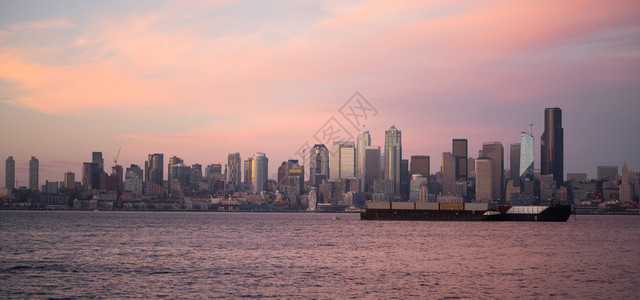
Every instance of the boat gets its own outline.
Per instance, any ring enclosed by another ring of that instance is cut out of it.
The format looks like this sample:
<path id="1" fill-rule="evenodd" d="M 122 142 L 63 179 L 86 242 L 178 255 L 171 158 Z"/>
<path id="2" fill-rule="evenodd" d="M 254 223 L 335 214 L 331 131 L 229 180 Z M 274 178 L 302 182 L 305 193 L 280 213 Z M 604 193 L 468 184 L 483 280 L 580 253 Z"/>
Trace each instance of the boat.
<path id="1" fill-rule="evenodd" d="M 330 219 L 335 220 L 340 220 L 340 217 L 334 216 Z"/>
<path id="2" fill-rule="evenodd" d="M 368 201 L 367 208 L 361 215 L 361 220 L 411 220 L 434 221 L 529 221 L 552 222 L 566 222 L 572 213 L 571 205 L 555 204 L 550 205 L 524 206 L 504 206 L 490 207 L 488 203 L 448 203 L 426 202 L 400 202 Z"/>

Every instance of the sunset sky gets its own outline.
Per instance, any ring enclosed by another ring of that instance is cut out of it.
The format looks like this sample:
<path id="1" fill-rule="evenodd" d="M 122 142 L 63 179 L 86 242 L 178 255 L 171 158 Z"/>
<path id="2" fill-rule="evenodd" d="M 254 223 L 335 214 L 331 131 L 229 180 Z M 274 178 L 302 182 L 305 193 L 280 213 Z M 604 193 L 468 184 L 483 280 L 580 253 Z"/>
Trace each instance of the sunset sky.
<path id="1" fill-rule="evenodd" d="M 102 151 L 108 171 L 119 148 L 123 148 L 118 162 L 126 167 L 133 163 L 143 166 L 148 153 L 164 153 L 166 163 L 173 154 L 190 164 L 226 163 L 228 152 L 240 152 L 243 160 L 258 152 L 267 153 L 270 175 L 284 159 L 293 158 L 304 143 L 316 144 L 314 135 L 332 118 L 354 132 L 338 110 L 358 91 L 375 110 L 361 127 L 370 130 L 374 145 L 384 146 L 384 131 L 393 125 L 402 131 L 403 155 L 431 155 L 431 173 L 440 170 L 442 152 L 451 151 L 452 138 L 468 138 L 470 156 L 476 157 L 483 141 L 502 141 L 507 165 L 509 144 L 519 142 L 520 134 L 533 123 L 537 168 L 538 162 L 545 107 L 561 107 L 565 134 L 565 172 L 585 172 L 594 178 L 597 165 L 620 165 L 626 160 L 630 169 L 640 171 L 640 1 L 184 1 L 0 1 L 0 171 L 0 179 L 4 187 L 4 160 L 11 154 L 16 161 L 17 186 L 28 186 L 28 160 L 32 155 L 40 159 L 40 180 L 62 181 L 64 171 L 74 171 L 79 182 L 82 162 L 91 160 L 91 151 Z"/>

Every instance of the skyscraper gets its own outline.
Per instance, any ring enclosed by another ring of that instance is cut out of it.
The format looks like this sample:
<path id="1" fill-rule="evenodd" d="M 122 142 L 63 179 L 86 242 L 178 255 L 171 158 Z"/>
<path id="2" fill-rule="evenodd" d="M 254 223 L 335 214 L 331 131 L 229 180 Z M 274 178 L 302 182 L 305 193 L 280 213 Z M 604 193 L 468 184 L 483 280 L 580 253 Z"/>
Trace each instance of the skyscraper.
<path id="1" fill-rule="evenodd" d="M 631 197 L 631 187 L 629 183 L 629 170 L 625 161 L 623 165 L 621 177 L 621 183 L 619 187 L 619 198 L 620 202 L 628 202 L 632 200 Z"/>
<path id="2" fill-rule="evenodd" d="M 244 161 L 244 178 L 243 183 L 246 185 L 250 185 L 252 181 L 252 169 L 253 157 L 251 157 Z"/>
<path id="3" fill-rule="evenodd" d="M 253 190 L 255 193 L 259 193 L 264 190 L 265 184 L 268 178 L 268 160 L 265 154 L 258 152 L 253 156 L 252 163 L 252 180 Z"/>
<path id="4" fill-rule="evenodd" d="M 558 188 L 563 182 L 563 142 L 562 113 L 561 109 L 556 107 L 557 108 L 545 108 L 545 127 L 544 132 L 541 137 L 541 175 L 545 175 L 552 174 Z"/>
<path id="5" fill-rule="evenodd" d="M 39 163 L 38 159 L 34 156 L 32 156 L 29 163 L 29 189 L 36 190 L 38 189 L 39 181 Z"/>
<path id="6" fill-rule="evenodd" d="M 370 146 L 365 148 L 364 178 L 364 189 L 360 191 L 371 193 L 373 192 L 374 184 L 375 180 L 379 180 L 380 166 L 380 146 Z"/>
<path id="7" fill-rule="evenodd" d="M 452 144 L 452 153 L 455 157 L 455 181 L 466 181 L 468 177 L 467 159 L 468 155 L 468 143 L 467 139 L 453 139 Z"/>
<path id="8" fill-rule="evenodd" d="M 138 195 L 142 195 L 143 189 L 143 180 L 144 172 L 138 165 L 132 164 L 126 169 L 125 176 L 124 190 L 132 192 Z"/>
<path id="9" fill-rule="evenodd" d="M 513 180 L 517 187 L 518 185 L 519 187 L 520 169 L 520 161 L 521 143 L 510 144 L 510 159 L 509 179 Z"/>
<path id="10" fill-rule="evenodd" d="M 402 156 L 401 135 L 401 131 L 392 125 L 385 133 L 385 142 L 384 165 L 384 179 L 393 181 L 394 194 L 399 195 L 401 190 L 400 187 L 401 166 Z"/>
<path id="11" fill-rule="evenodd" d="M 324 180 L 329 178 L 329 152 L 324 144 L 317 144 L 313 146 L 310 152 L 310 175 L 311 185 L 318 187 L 322 182 Z"/>
<path id="12" fill-rule="evenodd" d="M 5 178 L 5 186 L 6 188 L 11 189 L 15 188 L 15 162 L 12 156 L 9 156 L 6 161 Z"/>
<path id="13" fill-rule="evenodd" d="M 492 173 L 493 168 L 492 159 L 485 157 L 480 157 L 475 160 L 476 184 L 476 202 L 493 202 L 494 198 L 493 194 L 493 190 L 494 185 L 492 181 L 494 177 Z"/>
<path id="14" fill-rule="evenodd" d="M 494 201 L 502 199 L 504 188 L 503 182 L 504 178 L 504 148 L 500 142 L 484 142 L 483 145 L 482 152 L 484 156 L 491 159 L 492 169 L 491 176 L 492 174 L 492 198 Z M 478 178 L 478 171 L 476 167 L 476 175 Z"/>
<path id="15" fill-rule="evenodd" d="M 442 173 L 441 171 L 442 179 L 442 194 L 455 194 L 456 174 L 456 157 L 450 152 L 444 152 L 442 160 Z"/>
<path id="16" fill-rule="evenodd" d="M 411 156 L 410 169 L 412 174 L 420 174 L 425 177 L 428 177 L 430 174 L 430 156 L 424 155 L 413 155 L 415 156 Z"/>
<path id="17" fill-rule="evenodd" d="M 365 187 L 364 173 L 365 165 L 365 153 L 367 147 L 371 146 L 371 139 L 369 131 L 364 131 L 359 134 L 357 140 L 356 149 L 357 153 L 356 154 L 356 177 L 360 179 L 361 187 L 361 191 L 364 191 Z"/>
<path id="18" fill-rule="evenodd" d="M 330 158 L 329 160 L 330 168 L 329 167 L 330 175 L 330 179 L 347 178 L 355 178 L 355 163 L 356 165 L 355 156 L 355 143 L 351 141 L 345 141 L 343 142 L 335 142 L 332 146 L 329 154 Z M 342 150 L 347 147 L 349 149 Z"/>
<path id="19" fill-rule="evenodd" d="M 519 163 L 520 164 L 518 177 L 520 178 L 520 182 L 523 182 L 527 180 L 532 181 L 534 177 L 534 141 L 533 136 L 522 131 L 521 136 Z"/>
<path id="20" fill-rule="evenodd" d="M 69 171 L 64 174 L 64 188 L 71 191 L 74 190 L 75 190 L 75 173 L 71 171 Z"/>
<path id="21" fill-rule="evenodd" d="M 229 153 L 228 158 L 226 173 L 226 178 L 227 188 L 232 190 L 237 191 L 241 183 L 241 162 L 240 153 Z"/>
<path id="22" fill-rule="evenodd" d="M 100 172 L 104 172 L 104 161 L 102 156 L 102 152 L 92 152 L 92 163 L 95 163 L 97 167 Z"/>
<path id="23" fill-rule="evenodd" d="M 163 158 L 165 156 L 161 153 L 157 153 L 153 154 L 149 154 L 148 159 L 145 163 L 145 173 L 146 189 L 146 193 L 150 194 L 159 195 L 164 193 L 163 166 Z"/>

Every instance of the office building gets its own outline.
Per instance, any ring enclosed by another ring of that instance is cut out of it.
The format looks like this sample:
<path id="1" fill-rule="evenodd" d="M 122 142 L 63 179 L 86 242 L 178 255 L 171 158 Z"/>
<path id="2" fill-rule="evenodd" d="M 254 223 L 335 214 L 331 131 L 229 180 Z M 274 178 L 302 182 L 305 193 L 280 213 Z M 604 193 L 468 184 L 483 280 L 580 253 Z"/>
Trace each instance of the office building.
<path id="1" fill-rule="evenodd" d="M 160 153 L 153 154 L 149 154 L 148 159 L 145 163 L 145 193 L 153 195 L 159 195 L 164 194 L 164 177 L 163 173 L 164 158 L 163 160 L 164 155 Z"/>
<path id="2" fill-rule="evenodd" d="M 361 191 L 365 190 L 364 170 L 365 168 L 365 153 L 367 147 L 371 146 L 371 137 L 368 131 L 364 131 L 359 134 L 357 138 L 356 151 L 356 177 L 360 179 L 361 185 Z"/>
<path id="3" fill-rule="evenodd" d="M 70 171 L 69 171 L 64 174 L 64 178 L 63 183 L 65 189 L 69 191 L 74 191 L 75 189 L 75 173 Z"/>
<path id="4" fill-rule="evenodd" d="M 410 182 L 410 186 L 409 201 L 414 202 L 428 202 L 428 182 L 426 177 L 419 173 L 415 173 L 417 174 L 412 174 L 412 178 Z"/>
<path id="5" fill-rule="evenodd" d="M 104 172 L 104 161 L 102 156 L 102 152 L 92 152 L 92 163 L 95 163 L 97 167 L 100 172 Z"/>
<path id="6" fill-rule="evenodd" d="M 629 171 L 626 162 L 626 160 L 623 165 L 621 177 L 621 183 L 619 187 L 619 198 L 620 202 L 628 202 L 632 201 L 631 194 L 631 187 L 629 183 Z"/>
<path id="7" fill-rule="evenodd" d="M 509 174 L 509 179 L 513 180 L 516 187 L 519 186 L 520 178 L 520 161 L 521 143 L 510 144 L 510 155 L 509 159 L 510 163 Z"/>
<path id="8" fill-rule="evenodd" d="M 29 162 L 29 189 L 34 190 L 38 190 L 39 188 L 39 163 L 38 159 L 34 156 L 32 156 Z"/>
<path id="9" fill-rule="evenodd" d="M 241 182 L 241 162 L 240 153 L 229 153 L 226 171 L 226 183 L 229 190 L 237 191 L 240 186 Z"/>
<path id="10" fill-rule="evenodd" d="M 253 165 L 252 166 L 253 161 L 253 158 L 251 157 L 244 161 L 244 178 L 243 183 L 246 185 L 251 185 L 252 181 L 252 171 Z"/>
<path id="11" fill-rule="evenodd" d="M 482 152 L 484 156 L 491 159 L 492 169 L 491 173 L 492 177 L 491 184 L 492 182 L 492 198 L 494 201 L 501 200 L 504 193 L 504 186 L 503 182 L 504 178 L 504 150 L 502 144 L 499 142 L 484 142 L 483 145 Z M 478 172 L 477 167 L 476 170 L 476 176 L 479 177 Z M 478 179 L 476 177 L 476 185 Z M 476 167 L 479 166 L 476 163 Z"/>
<path id="12" fill-rule="evenodd" d="M 310 177 L 311 185 L 317 187 L 325 180 L 329 178 L 329 152 L 324 144 L 317 144 L 312 147 L 310 154 Z"/>
<path id="13" fill-rule="evenodd" d="M 468 143 L 467 139 L 453 139 L 452 144 L 452 153 L 455 158 L 455 181 L 466 181 L 468 178 L 468 170 L 467 166 L 468 150 Z"/>
<path id="14" fill-rule="evenodd" d="M 252 163 L 252 168 L 251 172 L 252 178 L 251 184 L 252 183 L 253 192 L 258 193 L 263 191 L 268 178 L 268 160 L 265 154 L 258 152 L 253 156 Z"/>
<path id="15" fill-rule="evenodd" d="M 394 194 L 399 195 L 401 190 L 400 187 L 401 165 L 402 158 L 401 131 L 392 125 L 389 130 L 385 131 L 385 142 L 384 165 L 384 179 L 392 181 L 394 188 Z"/>
<path id="16" fill-rule="evenodd" d="M 598 180 L 611 181 L 617 181 L 619 176 L 618 171 L 618 166 L 597 166 L 597 178 Z"/>
<path id="17" fill-rule="evenodd" d="M 15 162 L 12 156 L 9 156 L 6 161 L 5 176 L 5 186 L 6 188 L 11 190 L 11 189 L 15 188 Z"/>
<path id="18" fill-rule="evenodd" d="M 411 156 L 410 168 L 411 174 L 419 174 L 427 178 L 430 174 L 430 156 L 424 155 L 413 155 L 415 156 Z"/>
<path id="19" fill-rule="evenodd" d="M 556 107 L 557 108 L 545 108 L 545 128 L 541 138 L 541 163 L 540 165 L 541 175 L 545 175 L 552 174 L 557 188 L 563 183 L 563 165 L 564 161 L 563 154 L 563 142 L 564 138 L 562 124 L 562 113 L 561 109 Z"/>
<path id="20" fill-rule="evenodd" d="M 476 179 L 475 183 L 476 187 L 475 191 L 476 195 L 476 202 L 488 203 L 494 201 L 494 194 L 492 190 L 494 186 L 492 182 L 494 177 L 492 173 L 493 171 L 493 164 L 491 158 L 484 157 L 480 157 L 475 160 L 475 165 Z"/>
<path id="21" fill-rule="evenodd" d="M 518 177 L 520 182 L 524 183 L 526 181 L 533 181 L 534 177 L 534 141 L 533 136 L 522 131 L 521 136 L 519 164 L 519 173 Z"/>
<path id="22" fill-rule="evenodd" d="M 370 146 L 365 149 L 364 175 L 364 179 L 361 181 L 364 181 L 364 188 L 360 191 L 367 193 L 372 193 L 374 181 L 380 179 L 380 159 L 381 155 L 379 146 Z"/>
<path id="23" fill-rule="evenodd" d="M 330 179 L 350 179 L 355 178 L 356 159 L 355 154 L 355 142 L 345 141 L 347 142 L 336 142 L 331 146 L 329 164 Z"/>
<path id="24" fill-rule="evenodd" d="M 137 195 L 142 195 L 143 191 L 143 182 L 144 172 L 139 166 L 135 164 L 131 164 L 129 168 L 126 168 L 125 174 L 124 191 L 132 192 Z"/>
<path id="25" fill-rule="evenodd" d="M 441 173 L 442 179 L 441 178 L 442 190 L 442 194 L 455 194 L 456 178 L 456 157 L 450 152 L 444 152 L 442 160 L 442 169 Z"/>
<path id="26" fill-rule="evenodd" d="M 409 188 L 411 177 L 409 171 L 409 160 L 407 159 L 402 159 L 401 162 L 400 183 L 400 195 L 402 200 L 405 201 L 409 198 L 409 192 L 410 186 Z"/>

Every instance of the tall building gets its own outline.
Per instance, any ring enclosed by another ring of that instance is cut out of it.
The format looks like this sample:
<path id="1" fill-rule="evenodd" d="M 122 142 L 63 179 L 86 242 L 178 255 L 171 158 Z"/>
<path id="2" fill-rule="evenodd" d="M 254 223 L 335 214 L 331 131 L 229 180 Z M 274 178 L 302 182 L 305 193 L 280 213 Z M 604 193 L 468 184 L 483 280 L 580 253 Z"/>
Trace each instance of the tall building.
<path id="1" fill-rule="evenodd" d="M 541 137 L 541 163 L 540 165 L 541 175 L 545 175 L 552 174 L 557 188 L 563 183 L 563 152 L 563 139 L 564 141 L 562 122 L 562 113 L 561 109 L 556 107 L 557 108 L 545 108 L 545 127 L 544 132 Z"/>
<path id="2" fill-rule="evenodd" d="M 329 152 L 324 144 L 317 144 L 313 146 L 310 152 L 310 177 L 311 185 L 317 187 L 325 180 L 329 178 Z"/>
<path id="3" fill-rule="evenodd" d="M 289 159 L 289 160 L 282 163 L 278 170 L 278 188 L 281 192 L 290 194 L 297 195 L 301 194 L 304 189 L 304 170 L 302 165 L 300 165 L 298 160 Z"/>
<path id="4" fill-rule="evenodd" d="M 504 193 L 504 183 L 503 185 L 504 177 L 504 148 L 500 142 L 484 142 L 483 145 L 482 152 L 484 156 L 491 159 L 492 167 L 492 198 L 494 201 L 501 200 Z M 478 178 L 478 171 L 476 167 L 476 175 Z"/>
<path id="5" fill-rule="evenodd" d="M 98 171 L 97 164 L 90 162 L 84 162 L 82 169 L 82 178 L 81 182 L 83 191 L 89 191 L 95 189 L 99 189 L 100 184 Z"/>
<path id="6" fill-rule="evenodd" d="M 510 163 L 509 176 L 508 178 L 514 180 L 515 185 L 519 187 L 520 169 L 520 161 L 521 143 L 510 144 L 510 155 L 509 159 Z"/>
<path id="7" fill-rule="evenodd" d="M 475 160 L 476 183 L 475 184 L 476 202 L 483 202 L 481 203 L 493 202 L 494 198 L 492 188 L 493 190 L 494 185 L 492 181 L 494 177 L 492 173 L 493 169 L 492 159 L 485 157 L 480 157 Z"/>
<path id="8" fill-rule="evenodd" d="M 597 166 L 597 179 L 600 180 L 613 180 L 617 181 L 619 176 L 618 171 L 618 166 Z"/>
<path id="9" fill-rule="evenodd" d="M 403 201 L 406 201 L 409 197 L 410 183 L 411 177 L 409 171 L 409 160 L 407 159 L 402 159 L 401 162 L 400 183 L 400 195 Z"/>
<path id="10" fill-rule="evenodd" d="M 203 174 L 202 165 L 198 163 L 194 163 L 196 164 L 192 164 L 191 169 L 191 182 L 194 183 L 198 183 L 202 181 L 203 179 Z"/>
<path id="11" fill-rule="evenodd" d="M 254 155 L 252 161 L 252 180 L 253 190 L 255 193 L 259 193 L 263 191 L 268 178 L 268 160 L 265 154 L 259 152 Z"/>
<path id="12" fill-rule="evenodd" d="M 455 158 L 455 181 L 466 181 L 468 178 L 468 170 L 467 166 L 468 150 L 468 143 L 467 139 L 453 139 L 452 144 L 452 153 Z"/>
<path id="13" fill-rule="evenodd" d="M 393 189 L 394 194 L 399 195 L 401 190 L 400 183 L 402 154 L 401 137 L 401 131 L 392 125 L 385 133 L 385 142 L 384 165 L 384 179 L 393 181 L 394 191 Z"/>
<path id="14" fill-rule="evenodd" d="M 411 156 L 410 169 L 412 174 L 420 174 L 425 177 L 428 177 L 430 174 L 430 156 L 424 155 L 413 155 L 415 156 Z"/>
<path id="15" fill-rule="evenodd" d="M 176 170 L 174 166 L 184 163 L 182 159 L 176 156 L 173 156 L 169 158 L 168 169 L 168 178 L 167 182 L 169 191 L 173 190 L 172 189 L 171 185 L 173 180 L 178 178 L 177 177 Z"/>
<path id="16" fill-rule="evenodd" d="M 359 134 L 357 138 L 356 151 L 357 151 L 356 156 L 356 177 L 360 179 L 361 187 L 360 191 L 364 191 L 365 187 L 364 175 L 365 163 L 365 153 L 367 147 L 371 146 L 371 137 L 368 131 L 364 131 Z"/>
<path id="17" fill-rule="evenodd" d="M 355 177 L 356 160 L 355 153 L 355 143 L 350 141 L 344 142 L 336 142 L 331 146 L 329 163 L 330 165 L 329 172 L 330 170 L 330 179 L 338 179 L 340 178 L 351 179 Z"/>
<path id="18" fill-rule="evenodd" d="M 629 183 L 629 171 L 626 162 L 626 160 L 623 165 L 621 177 L 621 183 L 619 187 L 619 198 L 620 202 L 628 202 L 632 200 L 631 197 L 631 187 Z"/>
<path id="19" fill-rule="evenodd" d="M 518 177 L 520 182 L 524 183 L 527 179 L 532 182 L 534 178 L 534 137 L 522 131 L 521 136 L 519 163 L 520 164 Z"/>
<path id="20" fill-rule="evenodd" d="M 6 188 L 11 189 L 15 188 L 15 162 L 12 156 L 9 156 L 6 161 L 5 178 L 5 186 Z"/>
<path id="21" fill-rule="evenodd" d="M 374 192 L 373 191 L 375 179 L 376 180 L 380 179 L 380 159 L 381 155 L 379 146 L 370 146 L 365 149 L 364 175 L 364 189 L 360 190 L 363 192 L 370 193 Z"/>
<path id="22" fill-rule="evenodd" d="M 442 160 L 442 169 L 441 173 L 442 175 L 442 194 L 455 194 L 456 178 L 456 157 L 450 152 L 444 152 Z"/>
<path id="23" fill-rule="evenodd" d="M 229 153 L 226 171 L 226 181 L 228 189 L 232 190 L 237 191 L 240 186 L 241 182 L 241 162 L 240 153 Z"/>
<path id="24" fill-rule="evenodd" d="M 222 174 L 222 165 L 220 164 L 211 164 L 205 167 L 204 176 L 208 178 L 212 176 L 214 174 Z"/>
<path id="25" fill-rule="evenodd" d="M 139 166 L 135 164 L 131 164 L 129 168 L 126 168 L 125 176 L 124 189 L 126 191 L 132 192 L 138 195 L 142 195 L 143 191 L 143 182 L 144 172 Z"/>
<path id="26" fill-rule="evenodd" d="M 250 185 L 252 181 L 252 169 L 253 157 L 251 157 L 244 161 L 244 178 L 243 183 L 246 185 Z"/>
<path id="27" fill-rule="evenodd" d="M 29 189 L 34 190 L 40 189 L 39 188 L 39 163 L 38 159 L 34 156 L 32 156 L 29 163 Z"/>
<path id="28" fill-rule="evenodd" d="M 64 183 L 64 188 L 68 190 L 75 190 L 75 173 L 71 171 L 69 171 L 64 174 L 64 178 L 63 185 Z"/>
<path id="29" fill-rule="evenodd" d="M 102 152 L 92 152 L 92 163 L 95 163 L 99 171 L 104 172 L 104 161 L 102 156 Z"/>
<path id="30" fill-rule="evenodd" d="M 164 178 L 163 174 L 164 164 L 163 154 L 159 153 L 149 154 L 148 159 L 145 163 L 145 183 L 146 181 L 145 189 L 146 187 L 145 193 L 150 194 L 156 195 L 160 195 L 164 193 Z"/>

